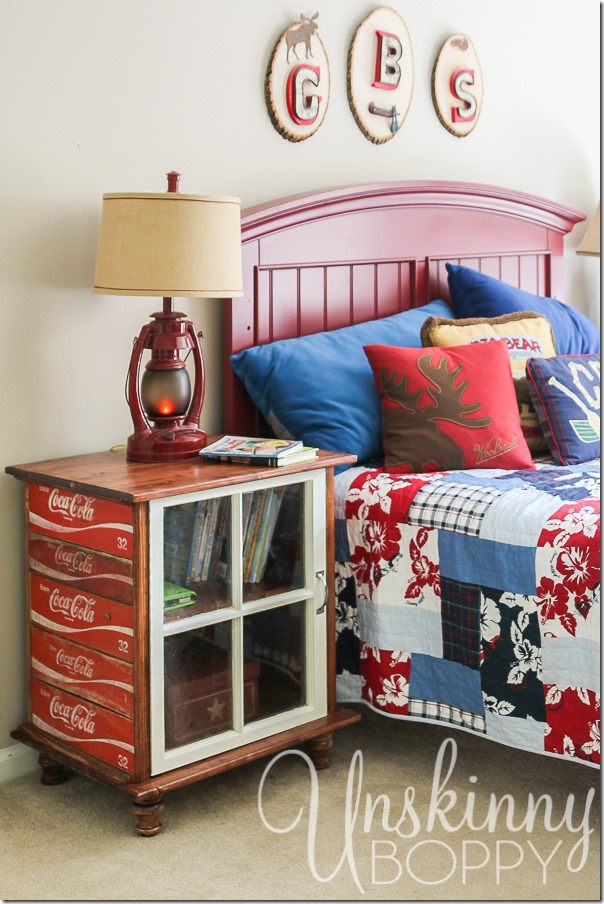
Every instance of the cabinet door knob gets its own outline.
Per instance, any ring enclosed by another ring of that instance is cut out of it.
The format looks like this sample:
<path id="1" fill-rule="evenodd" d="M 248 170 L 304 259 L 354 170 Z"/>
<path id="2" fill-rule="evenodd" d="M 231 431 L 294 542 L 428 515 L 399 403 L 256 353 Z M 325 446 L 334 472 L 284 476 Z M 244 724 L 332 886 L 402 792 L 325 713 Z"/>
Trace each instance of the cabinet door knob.
<path id="1" fill-rule="evenodd" d="M 322 582 L 323 586 L 323 601 L 321 606 L 316 610 L 316 614 L 320 614 L 324 612 L 327 604 L 328 598 L 328 588 L 325 576 L 325 572 L 322 570 L 316 572 L 316 577 Z"/>

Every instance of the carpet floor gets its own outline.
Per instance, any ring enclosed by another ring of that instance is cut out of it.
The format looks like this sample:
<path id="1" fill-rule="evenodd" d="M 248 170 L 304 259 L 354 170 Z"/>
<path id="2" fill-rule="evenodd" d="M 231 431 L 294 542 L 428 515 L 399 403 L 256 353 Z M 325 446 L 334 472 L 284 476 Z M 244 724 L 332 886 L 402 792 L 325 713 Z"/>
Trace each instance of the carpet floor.
<path id="1" fill-rule="evenodd" d="M 21 901 L 358 900 L 600 900 L 599 837 L 600 773 L 593 769 L 517 751 L 441 726 L 396 721 L 361 707 L 362 722 L 335 734 L 331 768 L 317 774 L 298 752 L 259 761 L 166 795 L 162 832 L 152 839 L 136 836 L 129 801 L 115 791 L 74 773 L 62 786 L 42 787 L 37 772 L 0 785 L 0 899 Z"/>

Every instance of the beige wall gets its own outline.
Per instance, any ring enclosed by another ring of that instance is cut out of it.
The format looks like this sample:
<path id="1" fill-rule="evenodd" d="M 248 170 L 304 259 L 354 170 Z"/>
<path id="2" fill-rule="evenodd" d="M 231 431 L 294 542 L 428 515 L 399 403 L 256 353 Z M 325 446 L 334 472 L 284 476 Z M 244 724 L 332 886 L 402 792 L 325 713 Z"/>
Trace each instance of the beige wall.
<path id="1" fill-rule="evenodd" d="M 155 306 L 153 300 L 91 296 L 101 194 L 108 190 L 164 191 L 166 170 L 179 169 L 183 192 L 240 195 L 244 206 L 302 191 L 376 180 L 443 179 L 484 182 L 525 190 L 591 213 L 599 197 L 600 77 L 600 12 L 598 0 L 508 0 L 504 5 L 478 0 L 389 0 L 405 19 L 414 51 L 415 87 L 409 115 L 396 139 L 378 148 L 364 138 L 350 114 L 346 96 L 346 54 L 357 23 L 379 2 L 332 0 L 319 5 L 320 33 L 330 59 L 331 99 L 325 123 L 313 138 L 295 145 L 282 139 L 270 124 L 263 100 L 264 75 L 271 48 L 285 27 L 313 8 L 279 0 L 1 0 L 0 71 L 3 90 L 0 240 L 2 328 L 0 335 L 3 416 L 1 429 L 0 530 L 3 553 L 0 563 L 0 752 L 12 743 L 8 733 L 25 715 L 21 485 L 2 473 L 5 465 L 102 449 L 124 441 L 131 427 L 124 395 L 124 380 L 132 339 Z M 439 124 L 431 103 L 430 76 L 434 57 L 446 37 L 461 30 L 471 37 L 483 67 L 485 93 L 482 117 L 467 139 L 456 139 Z M 220 430 L 220 303 L 190 300 L 183 304 L 204 335 L 209 390 L 201 426 L 210 431 Z M 567 299 L 596 318 L 598 309 L 599 261 L 574 256 L 583 225 L 567 241 Z"/>

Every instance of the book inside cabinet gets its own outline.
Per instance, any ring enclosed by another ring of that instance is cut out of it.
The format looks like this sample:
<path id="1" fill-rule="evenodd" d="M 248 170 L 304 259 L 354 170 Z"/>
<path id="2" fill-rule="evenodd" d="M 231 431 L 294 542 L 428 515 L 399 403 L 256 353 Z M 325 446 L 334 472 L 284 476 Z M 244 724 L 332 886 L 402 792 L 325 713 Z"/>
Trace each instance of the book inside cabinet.
<path id="1" fill-rule="evenodd" d="M 251 742 L 326 715 L 326 620 L 317 599 L 325 574 L 325 476 L 320 470 L 278 476 L 150 502 L 150 634 L 152 670 L 151 679 L 151 773 L 156 774 Z"/>

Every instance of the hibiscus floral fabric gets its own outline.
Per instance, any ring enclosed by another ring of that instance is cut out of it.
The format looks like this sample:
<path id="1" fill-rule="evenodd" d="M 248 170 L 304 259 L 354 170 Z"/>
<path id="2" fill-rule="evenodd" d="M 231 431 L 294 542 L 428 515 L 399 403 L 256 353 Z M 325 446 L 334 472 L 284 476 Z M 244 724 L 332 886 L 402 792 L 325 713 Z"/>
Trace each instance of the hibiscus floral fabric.
<path id="1" fill-rule="evenodd" d="M 600 578 L 599 465 L 590 462 L 566 467 L 542 463 L 534 471 L 476 470 L 402 475 L 379 468 L 349 470 L 336 478 L 338 698 L 343 702 L 363 702 L 392 717 L 429 719 L 461 726 L 508 745 L 597 765 L 600 759 L 599 676 L 599 584 Z"/>

